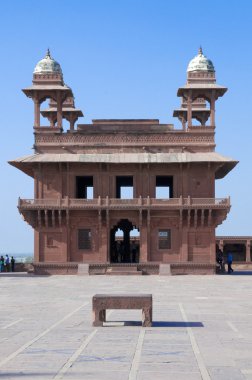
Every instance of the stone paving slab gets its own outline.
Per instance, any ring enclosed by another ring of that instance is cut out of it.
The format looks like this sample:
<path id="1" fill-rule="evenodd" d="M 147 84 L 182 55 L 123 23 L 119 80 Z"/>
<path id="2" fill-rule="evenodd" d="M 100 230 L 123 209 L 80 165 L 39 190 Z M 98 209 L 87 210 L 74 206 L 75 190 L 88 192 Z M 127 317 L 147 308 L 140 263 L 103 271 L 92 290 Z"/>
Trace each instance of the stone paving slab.
<path id="1" fill-rule="evenodd" d="M 89 276 L 14 276 L 0 276 L 1 291 L 0 296 L 1 313 L 0 324 L 0 379 L 17 380 L 77 379 L 92 380 L 154 380 L 198 380 L 229 380 L 252 379 L 252 289 L 250 276 L 171 276 L 167 277 L 151 276 Z M 141 328 L 141 310 L 118 310 L 108 311 L 106 327 L 92 327 L 92 296 L 97 293 L 153 293 L 153 327 Z"/>

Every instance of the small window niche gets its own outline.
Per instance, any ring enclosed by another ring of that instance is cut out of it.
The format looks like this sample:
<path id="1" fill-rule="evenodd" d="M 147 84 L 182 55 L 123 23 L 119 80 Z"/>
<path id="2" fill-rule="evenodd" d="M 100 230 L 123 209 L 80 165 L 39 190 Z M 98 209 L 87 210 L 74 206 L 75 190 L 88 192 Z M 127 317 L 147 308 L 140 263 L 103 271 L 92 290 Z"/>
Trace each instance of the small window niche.
<path id="1" fill-rule="evenodd" d="M 171 249 L 171 230 L 169 229 L 163 229 L 158 231 L 158 248 L 161 249 Z"/>
<path id="2" fill-rule="evenodd" d="M 121 199 L 133 199 L 134 195 L 133 180 L 133 176 L 117 176 L 116 179 L 116 198 Z"/>
<path id="3" fill-rule="evenodd" d="M 173 197 L 173 177 L 171 176 L 156 176 L 156 180 L 155 195 L 156 199 L 168 199 Z"/>
<path id="4" fill-rule="evenodd" d="M 83 199 L 93 199 L 93 176 L 77 176 L 76 179 L 76 198 Z"/>
<path id="5" fill-rule="evenodd" d="M 79 229 L 78 232 L 78 249 L 81 250 L 90 250 L 91 248 L 91 230 L 89 229 Z"/>

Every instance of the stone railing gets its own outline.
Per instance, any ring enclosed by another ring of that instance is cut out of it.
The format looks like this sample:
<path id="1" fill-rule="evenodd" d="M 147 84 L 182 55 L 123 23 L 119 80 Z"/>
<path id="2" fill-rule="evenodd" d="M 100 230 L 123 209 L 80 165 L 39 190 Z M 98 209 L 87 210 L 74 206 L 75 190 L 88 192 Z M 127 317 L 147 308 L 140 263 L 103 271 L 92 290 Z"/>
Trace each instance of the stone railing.
<path id="1" fill-rule="evenodd" d="M 193 198 L 189 197 L 185 198 L 182 197 L 178 198 L 163 199 L 149 198 L 151 197 L 144 198 L 140 197 L 138 198 L 128 199 L 108 198 L 110 197 L 102 198 L 100 197 L 92 199 L 76 199 L 65 197 L 67 198 L 44 199 L 19 199 L 18 208 L 21 210 L 57 209 L 78 209 L 82 210 L 91 209 L 147 209 L 151 208 L 162 209 L 188 209 L 192 208 L 215 209 L 226 209 L 230 207 L 230 198 Z"/>
<path id="2" fill-rule="evenodd" d="M 206 126 L 200 125 L 196 125 L 198 126 L 188 126 L 187 131 L 190 132 L 201 132 L 205 133 L 203 132 L 213 133 L 215 129 L 215 126 L 205 125 Z M 209 111 L 206 109 L 206 110 L 202 109 L 205 111 Z"/>

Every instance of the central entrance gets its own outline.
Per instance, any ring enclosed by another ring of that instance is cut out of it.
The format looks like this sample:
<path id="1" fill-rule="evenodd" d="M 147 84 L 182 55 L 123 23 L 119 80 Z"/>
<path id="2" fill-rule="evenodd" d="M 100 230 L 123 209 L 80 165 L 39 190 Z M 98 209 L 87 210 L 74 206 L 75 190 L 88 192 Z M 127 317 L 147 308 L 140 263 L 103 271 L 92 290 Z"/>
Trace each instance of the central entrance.
<path id="1" fill-rule="evenodd" d="M 139 257 L 140 237 L 138 228 L 134 225 L 127 219 L 121 219 L 117 225 L 113 226 L 110 233 L 110 259 L 111 263 L 139 263 Z"/>

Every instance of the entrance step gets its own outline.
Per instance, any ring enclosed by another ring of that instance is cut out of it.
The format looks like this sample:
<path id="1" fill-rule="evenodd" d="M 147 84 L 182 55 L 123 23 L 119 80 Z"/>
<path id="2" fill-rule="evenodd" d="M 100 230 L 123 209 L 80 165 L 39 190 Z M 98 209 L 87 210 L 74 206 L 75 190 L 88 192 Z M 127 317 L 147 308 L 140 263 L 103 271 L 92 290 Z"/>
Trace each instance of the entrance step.
<path id="1" fill-rule="evenodd" d="M 106 273 L 108 275 L 142 275 L 142 271 L 138 270 L 137 267 L 138 266 L 112 266 L 107 268 Z"/>

